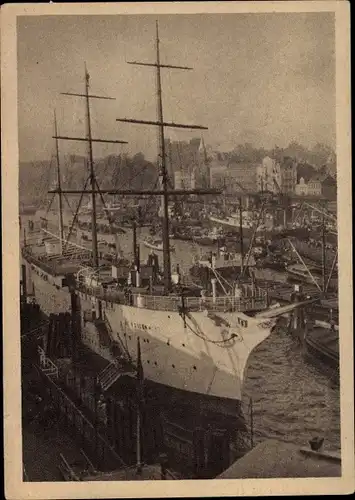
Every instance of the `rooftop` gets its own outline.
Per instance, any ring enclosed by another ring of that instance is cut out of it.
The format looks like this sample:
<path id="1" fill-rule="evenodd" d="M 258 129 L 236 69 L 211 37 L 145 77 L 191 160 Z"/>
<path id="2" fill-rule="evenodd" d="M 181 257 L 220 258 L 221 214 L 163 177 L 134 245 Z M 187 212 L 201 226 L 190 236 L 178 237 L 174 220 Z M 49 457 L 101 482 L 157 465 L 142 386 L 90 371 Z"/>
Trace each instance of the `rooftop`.
<path id="1" fill-rule="evenodd" d="M 309 181 L 310 182 L 317 182 L 317 181 L 322 183 L 323 182 L 329 178 L 332 177 L 327 173 L 317 173 L 311 177 Z M 333 177 L 332 179 L 334 180 Z"/>
<path id="2" fill-rule="evenodd" d="M 314 451 L 310 449 L 302 448 L 294 444 L 280 441 L 272 439 L 268 439 L 254 447 L 251 451 L 238 460 L 230 467 L 216 478 L 221 479 L 264 478 L 294 478 L 307 477 L 311 478 L 320 477 L 341 477 L 341 461 L 340 457 L 334 454 Z"/>
<path id="3" fill-rule="evenodd" d="M 228 168 L 233 170 L 234 169 L 238 170 L 243 169 L 252 170 L 256 170 L 256 169 L 259 165 L 259 163 L 244 162 L 230 161 L 228 164 Z"/>

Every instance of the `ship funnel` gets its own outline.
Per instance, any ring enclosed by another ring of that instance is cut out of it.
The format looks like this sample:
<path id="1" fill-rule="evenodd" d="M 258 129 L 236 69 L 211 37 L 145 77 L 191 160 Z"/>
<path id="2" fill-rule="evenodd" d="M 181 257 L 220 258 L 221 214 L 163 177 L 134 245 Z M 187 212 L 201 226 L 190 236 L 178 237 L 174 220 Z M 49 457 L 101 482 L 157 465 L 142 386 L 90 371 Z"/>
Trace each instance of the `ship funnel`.
<path id="1" fill-rule="evenodd" d="M 212 259 L 211 265 L 212 269 L 215 269 L 216 265 L 216 255 L 214 254 L 212 254 L 212 258 L 211 261 Z"/>
<path id="2" fill-rule="evenodd" d="M 213 303 L 217 302 L 216 301 L 216 280 L 217 282 L 216 278 L 212 278 L 211 281 L 212 289 L 212 293 Z"/>
<path id="3" fill-rule="evenodd" d="M 175 272 L 172 273 L 171 278 L 173 284 L 178 285 L 180 282 L 180 269 L 178 264 L 177 263 Z"/>

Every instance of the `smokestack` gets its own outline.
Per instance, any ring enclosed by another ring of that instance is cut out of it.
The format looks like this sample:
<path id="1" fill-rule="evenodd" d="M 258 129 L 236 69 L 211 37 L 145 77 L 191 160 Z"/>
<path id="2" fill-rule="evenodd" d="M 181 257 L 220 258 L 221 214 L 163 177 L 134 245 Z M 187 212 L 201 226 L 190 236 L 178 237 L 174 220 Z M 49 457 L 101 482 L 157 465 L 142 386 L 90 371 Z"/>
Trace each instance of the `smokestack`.
<path id="1" fill-rule="evenodd" d="M 140 286 L 140 274 L 139 270 L 136 265 L 135 267 L 136 271 L 135 269 L 136 283 L 136 287 L 139 288 Z"/>
<path id="2" fill-rule="evenodd" d="M 135 260 L 135 264 L 137 268 L 138 271 L 140 271 L 140 245 L 138 244 L 136 245 Z"/>
<path id="3" fill-rule="evenodd" d="M 136 255 L 137 249 L 137 230 L 136 223 L 137 222 L 133 221 L 133 256 L 134 262 L 136 265 L 137 259 L 137 253 Z"/>
<path id="4" fill-rule="evenodd" d="M 216 279 L 214 278 L 211 279 L 212 291 L 213 303 L 217 302 L 216 301 Z"/>

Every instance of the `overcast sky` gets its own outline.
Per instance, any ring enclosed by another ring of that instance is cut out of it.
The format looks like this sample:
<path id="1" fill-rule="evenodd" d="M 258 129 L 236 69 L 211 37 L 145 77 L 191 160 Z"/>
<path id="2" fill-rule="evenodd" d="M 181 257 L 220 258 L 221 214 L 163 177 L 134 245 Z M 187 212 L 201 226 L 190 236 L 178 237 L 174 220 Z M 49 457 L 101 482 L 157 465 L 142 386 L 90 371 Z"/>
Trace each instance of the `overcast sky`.
<path id="1" fill-rule="evenodd" d="M 90 73 L 91 91 L 96 94 L 115 97 L 116 101 L 92 101 L 93 136 L 130 141 L 127 147 L 95 145 L 96 156 L 123 151 L 130 153 L 141 151 L 151 160 L 156 157 L 156 128 L 118 123 L 114 120 L 119 117 L 156 119 L 155 77 L 154 69 L 128 65 L 126 60 L 155 61 L 155 18 L 159 21 L 162 63 L 193 66 L 194 71 L 163 70 L 164 119 L 207 126 L 209 131 L 203 132 L 205 142 L 220 150 L 228 150 L 240 142 L 251 142 L 258 147 L 286 146 L 293 139 L 309 147 L 320 141 L 335 146 L 335 72 L 334 15 L 330 13 L 298 14 L 265 14 L 125 16 L 35 16 L 18 18 L 18 76 L 20 161 L 49 159 L 54 150 L 53 131 L 53 108 L 57 110 L 59 132 L 66 135 L 84 135 L 85 111 L 83 99 L 58 95 L 62 92 L 82 92 L 84 88 L 84 60 Z M 167 129 L 166 134 L 176 141 L 196 137 L 196 132 Z M 61 153 L 85 153 L 85 144 L 61 143 Z"/>

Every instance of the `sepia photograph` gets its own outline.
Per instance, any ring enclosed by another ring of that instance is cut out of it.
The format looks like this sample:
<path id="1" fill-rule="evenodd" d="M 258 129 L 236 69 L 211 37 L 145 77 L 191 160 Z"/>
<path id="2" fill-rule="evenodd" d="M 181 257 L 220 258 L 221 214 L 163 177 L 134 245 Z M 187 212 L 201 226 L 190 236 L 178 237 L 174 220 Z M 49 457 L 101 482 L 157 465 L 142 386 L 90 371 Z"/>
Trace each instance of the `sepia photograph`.
<path id="1" fill-rule="evenodd" d="M 3 218 L 12 231 L 7 243 L 12 259 L 4 270 L 17 298 L 4 283 L 5 302 L 13 302 L 12 326 L 6 322 L 6 346 L 18 393 L 18 482 L 37 499 L 35 484 L 69 483 L 64 498 L 86 498 L 74 492 L 76 482 L 87 482 L 93 499 L 116 490 L 93 490 L 90 483 L 170 481 L 170 497 L 187 479 L 186 494 L 197 496 L 230 480 L 321 478 L 341 480 L 353 465 L 352 385 L 351 174 L 349 111 L 340 116 L 338 94 L 350 92 L 347 72 L 341 85 L 337 74 L 339 48 L 349 57 L 346 36 L 339 45 L 339 10 L 347 33 L 349 20 L 346 2 L 284 2 L 278 2 L 281 11 L 257 7 L 258 2 L 234 3 L 234 9 L 202 9 L 203 2 L 192 11 L 166 6 L 121 5 L 114 13 L 85 4 L 23 8 L 20 14 L 12 13 L 16 48 L 13 54 L 16 109 L 10 108 L 14 156 L 5 149 Z M 344 455 L 343 403 L 350 409 L 347 459 Z M 8 78 L 1 103 L 11 105 L 5 93 L 14 83 Z M 342 395 L 345 362 L 349 393 Z M 202 489 L 191 490 L 196 480 L 206 480 Z M 136 496 L 148 496 L 142 486 Z"/>

